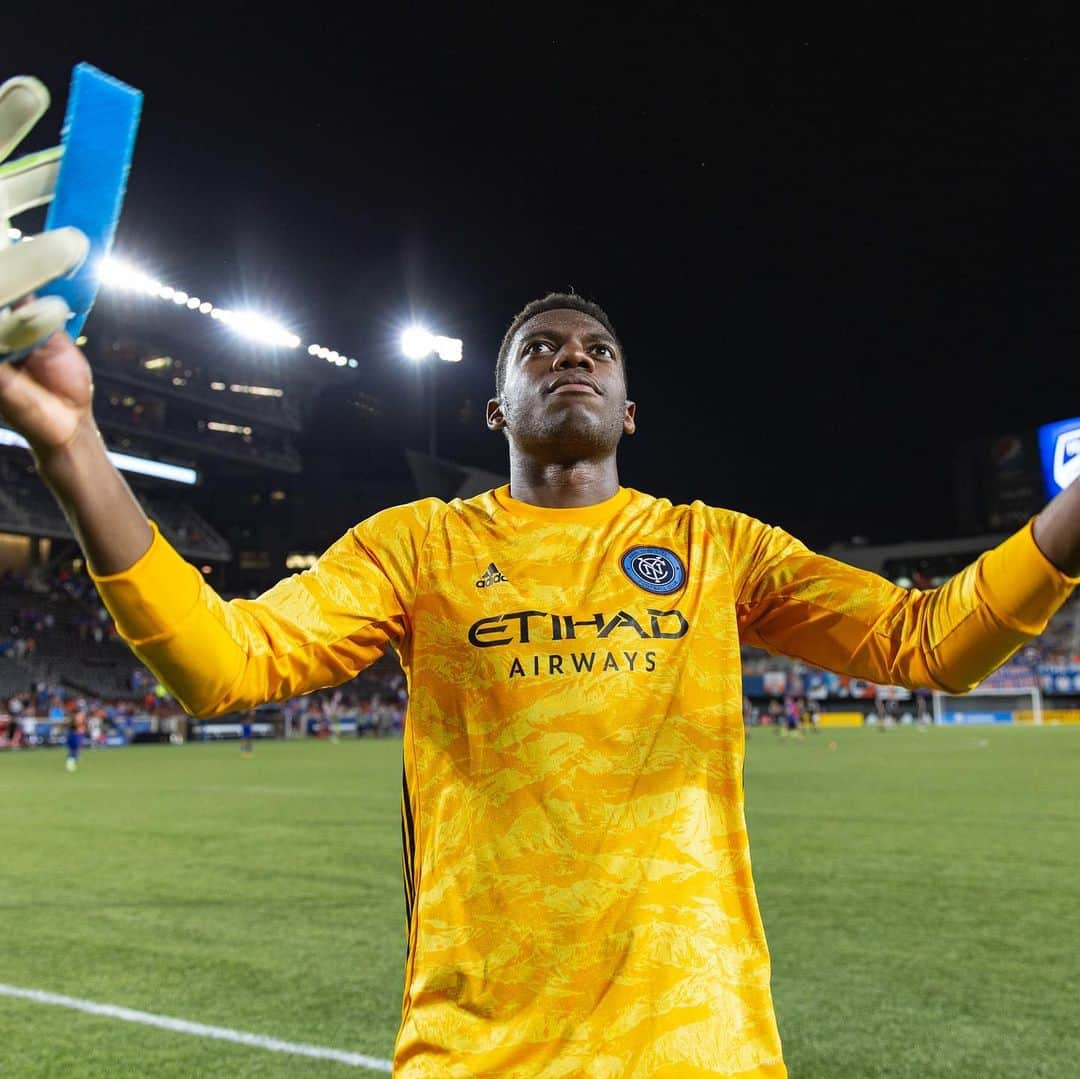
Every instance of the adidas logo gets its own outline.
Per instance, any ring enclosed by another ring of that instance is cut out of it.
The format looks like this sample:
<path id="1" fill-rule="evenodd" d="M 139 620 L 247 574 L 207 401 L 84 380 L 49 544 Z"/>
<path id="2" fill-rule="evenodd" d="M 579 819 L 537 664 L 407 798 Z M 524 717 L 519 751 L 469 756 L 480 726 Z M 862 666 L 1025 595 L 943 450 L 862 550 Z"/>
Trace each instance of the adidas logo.
<path id="1" fill-rule="evenodd" d="M 500 583 L 507 582 L 507 578 L 498 570 L 494 563 L 490 563 L 481 578 L 475 582 L 477 588 L 485 588 Z"/>

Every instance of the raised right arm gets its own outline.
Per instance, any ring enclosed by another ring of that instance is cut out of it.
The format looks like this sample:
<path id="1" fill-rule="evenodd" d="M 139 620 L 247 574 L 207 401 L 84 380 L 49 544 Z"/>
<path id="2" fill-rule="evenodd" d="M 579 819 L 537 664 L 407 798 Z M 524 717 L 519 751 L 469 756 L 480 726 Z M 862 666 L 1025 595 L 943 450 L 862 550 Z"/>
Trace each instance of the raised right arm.
<path id="1" fill-rule="evenodd" d="M 379 658 L 389 642 L 400 647 L 406 633 L 414 534 L 412 514 L 369 527 L 366 537 L 358 526 L 336 542 L 311 570 L 285 578 L 258 599 L 224 601 L 162 536 L 108 456 L 92 414 L 92 380 L 88 363 L 66 334 L 58 333 L 21 363 L 0 364 L 0 414 L 29 441 L 40 475 L 60 504 L 86 557 L 90 573 L 123 638 L 190 714 L 200 716 L 220 714 L 342 683 Z M 369 549 L 385 534 L 392 538 L 393 553 Z"/>

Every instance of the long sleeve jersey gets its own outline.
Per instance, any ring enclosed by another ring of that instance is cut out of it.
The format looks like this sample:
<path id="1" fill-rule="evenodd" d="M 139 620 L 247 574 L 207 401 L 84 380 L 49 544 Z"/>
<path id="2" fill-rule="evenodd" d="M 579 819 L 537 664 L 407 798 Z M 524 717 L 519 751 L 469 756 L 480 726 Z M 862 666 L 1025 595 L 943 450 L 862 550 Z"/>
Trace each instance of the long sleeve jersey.
<path id="1" fill-rule="evenodd" d="M 392 647 L 408 678 L 402 806 L 408 941 L 401 1023 L 394 1049 L 394 1074 L 404 1077 L 783 1077 L 786 1073 L 770 989 L 770 960 L 754 887 L 744 812 L 741 642 L 869 681 L 963 692 L 975 686 L 1045 625 L 1076 584 L 1041 555 L 1028 525 L 939 588 L 919 593 L 811 551 L 785 531 L 738 512 L 701 504 L 679 505 L 624 487 L 602 504 L 572 509 L 540 508 L 515 500 L 506 486 L 466 500 L 426 499 L 380 511 L 341 536 L 309 570 L 286 578 L 257 599 L 225 601 L 156 533 L 149 551 L 128 571 L 94 580 L 123 637 L 193 716 L 220 714 L 342 683 Z"/>

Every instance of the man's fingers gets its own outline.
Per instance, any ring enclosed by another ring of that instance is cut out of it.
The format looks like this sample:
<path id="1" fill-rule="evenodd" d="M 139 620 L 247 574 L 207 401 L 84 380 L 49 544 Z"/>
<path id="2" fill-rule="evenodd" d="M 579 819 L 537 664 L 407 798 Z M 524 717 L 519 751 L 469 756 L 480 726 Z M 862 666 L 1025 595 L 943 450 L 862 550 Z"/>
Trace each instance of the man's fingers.
<path id="1" fill-rule="evenodd" d="M 43 233 L 26 242 L 19 243 L 0 251 L 0 306 L 7 306 L 57 278 L 66 276 L 82 263 L 90 250 L 89 240 L 78 228 L 66 227 Z"/>
<path id="2" fill-rule="evenodd" d="M 0 161 L 6 159 L 48 109 L 50 102 L 50 95 L 44 84 L 34 77 L 25 75 L 11 78 L 0 85 Z"/>
<path id="3" fill-rule="evenodd" d="M 58 297 L 42 297 L 0 313 L 0 363 L 4 360 L 6 354 L 19 353 L 34 346 L 65 326 L 71 313 L 65 301 Z"/>
<path id="4" fill-rule="evenodd" d="M 26 155 L 0 167 L 0 206 L 7 220 L 26 211 L 48 203 L 54 196 L 63 151 L 63 147 L 54 147 L 35 154 Z"/>
<path id="5" fill-rule="evenodd" d="M 43 387 L 21 367 L 10 364 L 0 364 L 0 414 L 6 418 L 15 426 L 21 429 L 37 415 L 44 411 L 54 396 Z"/>

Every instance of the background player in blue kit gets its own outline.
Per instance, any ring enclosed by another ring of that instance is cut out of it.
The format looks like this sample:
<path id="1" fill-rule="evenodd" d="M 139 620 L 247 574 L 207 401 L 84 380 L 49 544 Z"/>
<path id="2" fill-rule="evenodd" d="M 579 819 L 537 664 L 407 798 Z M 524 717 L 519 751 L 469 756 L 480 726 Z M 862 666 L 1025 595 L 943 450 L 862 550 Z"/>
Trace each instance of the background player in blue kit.
<path id="1" fill-rule="evenodd" d="M 243 757 L 249 757 L 252 755 L 253 737 L 252 713 L 250 711 L 244 714 L 241 726 L 242 744 L 241 751 Z"/>
<path id="2" fill-rule="evenodd" d="M 79 755 L 83 742 L 86 726 L 84 712 L 78 711 L 70 722 L 66 738 L 67 755 L 66 760 L 66 770 L 73 773 L 78 767 Z"/>

